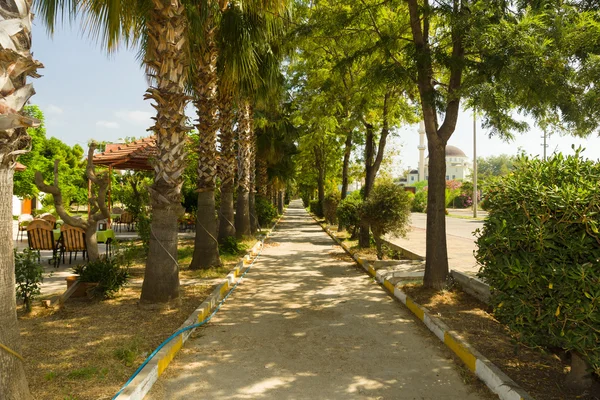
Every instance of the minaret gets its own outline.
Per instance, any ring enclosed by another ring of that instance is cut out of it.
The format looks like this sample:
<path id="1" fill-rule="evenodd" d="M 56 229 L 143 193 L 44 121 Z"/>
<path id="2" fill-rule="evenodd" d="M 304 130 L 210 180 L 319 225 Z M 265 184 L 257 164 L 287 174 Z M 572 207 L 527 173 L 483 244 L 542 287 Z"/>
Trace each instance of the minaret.
<path id="1" fill-rule="evenodd" d="M 425 122 L 421 121 L 419 127 L 419 133 L 420 139 L 418 148 L 419 150 L 419 167 L 418 171 L 419 175 L 418 180 L 421 181 L 425 180 L 425 167 L 424 162 L 425 162 L 424 158 L 425 144 L 425 130 L 424 123 Z"/>

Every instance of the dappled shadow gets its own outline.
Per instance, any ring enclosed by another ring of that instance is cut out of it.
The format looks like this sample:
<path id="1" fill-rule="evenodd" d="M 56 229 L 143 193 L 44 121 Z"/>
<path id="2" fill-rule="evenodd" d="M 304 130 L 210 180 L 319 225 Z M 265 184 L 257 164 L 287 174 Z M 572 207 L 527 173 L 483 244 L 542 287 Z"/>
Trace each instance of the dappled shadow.
<path id="1" fill-rule="evenodd" d="M 359 271 L 343 252 L 300 207 L 299 203 L 292 203 L 281 223 L 270 240 L 278 245 L 266 246 L 259 260 L 211 323 L 198 331 L 152 391 L 149 399 L 323 399 L 360 398 L 407 399 L 472 399 L 487 398 L 488 394 L 476 392 L 464 384 L 446 349 L 404 309 L 366 275 Z"/>

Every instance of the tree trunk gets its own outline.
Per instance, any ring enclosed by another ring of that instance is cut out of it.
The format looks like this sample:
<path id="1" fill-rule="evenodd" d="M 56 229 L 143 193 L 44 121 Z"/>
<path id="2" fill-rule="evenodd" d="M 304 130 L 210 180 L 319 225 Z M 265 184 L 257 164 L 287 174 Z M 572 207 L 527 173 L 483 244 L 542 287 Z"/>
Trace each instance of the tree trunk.
<path id="1" fill-rule="evenodd" d="M 365 183 L 363 195 L 365 201 L 368 199 L 371 190 L 374 184 L 374 180 L 375 176 L 373 162 L 374 164 L 374 138 L 373 125 L 365 123 L 366 130 L 365 153 Z M 360 223 L 359 236 L 359 246 L 362 248 L 366 248 L 370 247 L 370 227 L 368 222 L 363 218 Z"/>
<path id="2" fill-rule="evenodd" d="M 256 178 L 256 136 L 251 118 L 250 128 L 251 138 L 251 148 L 249 164 L 250 171 L 249 172 L 249 209 L 250 227 L 250 231 L 253 235 L 257 232 L 257 228 L 258 224 L 255 207 Z M 253 111 L 251 108 L 250 113 L 250 117 L 253 118 Z"/>
<path id="3" fill-rule="evenodd" d="M 183 207 L 179 204 L 156 204 L 153 199 L 152 209 L 151 230 L 147 263 L 142 288 L 141 303 L 165 303 L 177 299 L 179 295 L 179 267 L 177 261 L 177 249 L 178 245 L 177 230 L 177 221 L 184 211 Z"/>
<path id="4" fill-rule="evenodd" d="M 220 211 L 218 238 L 218 242 L 223 242 L 228 237 L 234 237 L 236 233 L 234 222 L 234 195 L 232 187 L 225 187 L 221 186 Z"/>
<path id="5" fill-rule="evenodd" d="M 218 239 L 221 243 L 225 238 L 235 236 L 234 213 L 234 203 L 233 205 L 235 172 L 236 172 L 235 161 L 234 133 L 233 129 L 234 121 L 233 107 L 231 94 L 219 90 L 219 115 L 220 129 L 219 133 L 220 153 L 219 174 L 221 181 L 221 196 L 220 205 Z"/>
<path id="6" fill-rule="evenodd" d="M 184 212 L 181 202 L 181 187 L 183 183 L 183 172 L 185 168 L 185 147 L 187 132 L 190 128 L 184 125 L 186 119 L 184 109 L 189 100 L 184 91 L 188 62 L 186 9 L 178 0 L 154 0 L 152 9 L 146 24 L 148 39 L 144 61 L 149 71 L 154 71 L 154 85 L 148 89 L 145 98 L 155 101 L 153 106 L 156 110 L 155 124 L 151 129 L 156 135 L 158 153 L 153 162 L 155 173 L 154 182 L 149 189 L 152 207 L 149 250 L 140 300 L 141 303 L 165 303 L 179 298 L 179 269 L 177 259 L 177 248 L 178 240 L 177 220 Z"/>
<path id="7" fill-rule="evenodd" d="M 97 223 L 88 224 L 86 230 L 86 242 L 87 254 L 89 261 L 95 261 L 99 259 L 100 255 L 97 240 Z"/>
<path id="8" fill-rule="evenodd" d="M 198 209 L 196 223 L 196 236 L 192 261 L 190 265 L 190 269 L 207 269 L 211 267 L 221 265 L 218 246 L 218 241 L 216 237 L 217 223 L 217 219 L 215 213 L 215 204 L 214 191 L 198 192 Z"/>
<path id="9" fill-rule="evenodd" d="M 256 186 L 257 192 L 260 196 L 264 198 L 268 198 L 268 188 L 267 190 L 268 182 L 268 171 L 267 162 L 263 159 L 256 159 Z"/>
<path id="10" fill-rule="evenodd" d="M 21 350 L 19 330 L 17 322 L 15 287 L 15 275 L 13 249 L 12 230 L 13 223 L 12 214 L 13 168 L 4 163 L 0 163 L 0 251 L 3 256 L 0 259 L 0 343 L 20 354 Z M 13 400 L 30 399 L 31 397 L 28 387 L 23 363 L 20 359 L 0 348 L 0 392 L 2 399 Z"/>
<path id="11" fill-rule="evenodd" d="M 194 102 L 198 115 L 198 121 L 196 125 L 199 133 L 198 156 L 198 206 L 196 220 L 196 230 L 193 256 L 190 265 L 191 270 L 205 269 L 221 265 L 217 236 L 217 221 L 215 215 L 215 202 L 214 193 L 216 185 L 217 167 L 217 159 L 216 142 L 218 126 L 217 77 L 217 48 L 215 44 L 215 27 L 212 12 L 208 11 L 204 24 L 204 36 L 205 40 L 198 52 L 194 52 L 194 58 L 197 64 L 198 71 L 193 79 L 195 97 Z"/>
<path id="12" fill-rule="evenodd" d="M 241 108 L 238 122 L 239 126 L 238 133 L 238 196 L 236 206 L 235 224 L 236 230 L 236 237 L 241 238 L 251 234 L 250 227 L 249 204 L 250 182 L 250 163 L 252 147 L 251 126 L 251 109 L 249 101 L 246 99 Z"/>
<path id="13" fill-rule="evenodd" d="M 282 190 L 281 189 L 278 193 L 278 213 L 282 215 L 284 211 L 284 191 Z"/>
<path id="14" fill-rule="evenodd" d="M 250 226 L 250 230 L 253 235 L 256 233 L 259 227 L 258 219 L 256 214 L 255 203 L 256 194 L 254 192 L 250 192 L 249 195 L 249 208 Z"/>
<path id="15" fill-rule="evenodd" d="M 352 148 L 352 132 L 348 132 L 345 143 L 343 164 L 342 173 L 342 181 L 341 196 L 341 200 L 344 200 L 346 198 L 348 190 L 349 180 L 348 174 L 349 172 L 349 164 Z"/>
<path id="16" fill-rule="evenodd" d="M 32 58 L 31 49 L 31 25 L 32 15 L 30 11 L 31 1 L 13 0 L 6 0 L 0 3 L 0 18 L 4 27 L 0 30 L 0 69 L 2 73 L 0 77 L 0 99 L 3 107 L 0 113 L 0 288 L 0 343 L 18 354 L 21 353 L 20 338 L 16 312 L 15 271 L 12 234 L 13 230 L 12 207 L 14 163 L 18 154 L 25 152 L 32 140 L 27 134 L 26 128 L 39 125 L 39 121 L 19 114 L 24 105 L 35 92 L 32 85 L 27 83 L 27 77 L 39 77 L 36 69 L 44 67 Z M 0 397 L 4 400 L 31 400 L 23 363 L 18 357 L 0 348 Z"/>
<path id="17" fill-rule="evenodd" d="M 448 273 L 448 265 L 446 235 L 445 192 L 446 181 L 445 178 L 446 173 L 445 154 L 445 143 L 438 138 L 437 135 L 428 135 L 429 166 L 428 169 L 428 196 L 427 213 L 426 236 L 426 263 L 424 281 L 424 286 L 437 289 L 441 289 L 445 286 Z"/>

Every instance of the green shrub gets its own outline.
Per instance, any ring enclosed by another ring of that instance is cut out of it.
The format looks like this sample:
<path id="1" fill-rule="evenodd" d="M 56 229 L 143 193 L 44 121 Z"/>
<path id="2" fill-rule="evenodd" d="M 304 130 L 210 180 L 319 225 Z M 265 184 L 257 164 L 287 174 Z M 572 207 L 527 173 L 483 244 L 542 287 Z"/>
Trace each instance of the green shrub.
<path id="1" fill-rule="evenodd" d="M 265 198 L 260 196 L 256 196 L 255 201 L 255 210 L 259 225 L 264 228 L 268 228 L 278 215 L 277 209 L 269 200 Z"/>
<path id="2" fill-rule="evenodd" d="M 427 196 L 428 194 L 427 190 L 421 190 L 416 193 L 413 200 L 411 207 L 411 211 L 416 212 L 422 212 L 420 213 L 426 212 L 427 206 Z"/>
<path id="3" fill-rule="evenodd" d="M 321 202 L 318 200 L 311 200 L 309 205 L 310 209 L 310 212 L 314 214 L 318 217 L 321 218 L 324 216 Z"/>
<path id="4" fill-rule="evenodd" d="M 37 252 L 25 248 L 22 253 L 18 253 L 14 248 L 16 287 L 16 292 L 17 298 L 23 300 L 26 312 L 30 312 L 32 308 L 32 303 L 35 297 L 40 294 L 40 289 L 43 279 L 43 267 L 37 262 L 38 256 Z"/>
<path id="5" fill-rule="evenodd" d="M 233 236 L 230 236 L 225 238 L 219 245 L 219 250 L 221 254 L 237 255 L 246 251 L 247 247 L 245 244 L 241 243 Z"/>
<path id="6" fill-rule="evenodd" d="M 79 265 L 73 268 L 74 272 L 79 275 L 79 282 L 99 283 L 94 289 L 93 297 L 110 298 L 126 284 L 129 277 L 128 267 L 122 267 L 117 263 L 117 259 L 113 257 L 110 259 L 102 258 L 95 261 L 89 261 L 85 264 Z"/>
<path id="7" fill-rule="evenodd" d="M 358 228 L 360 223 L 360 211 L 363 201 L 360 192 L 354 191 L 348 195 L 345 199 L 340 202 L 337 208 L 336 213 L 340 223 L 351 235 L 352 240 L 356 237 Z"/>
<path id="8" fill-rule="evenodd" d="M 481 266 L 480 276 L 489 284 L 492 291 L 491 302 L 496 318 L 517 333 L 520 341 L 528 344 L 557 347 L 578 353 L 591 364 L 596 374 L 600 374 L 600 246 L 599 221 L 600 203 L 600 164 L 582 158 L 578 149 L 574 156 L 555 155 L 546 162 L 536 159 L 519 158 L 513 173 L 498 179 L 489 187 L 486 199 L 489 215 L 479 236 L 476 257 Z"/>
<path id="9" fill-rule="evenodd" d="M 367 200 L 362 204 L 361 215 L 369 224 L 374 237 L 377 250 L 377 256 L 380 261 L 383 257 L 383 243 L 382 239 L 386 234 L 399 235 L 405 235 L 408 227 L 410 214 L 410 198 L 408 193 L 401 187 L 395 184 L 391 181 L 385 181 L 378 184 L 374 187 Z"/>
<path id="10" fill-rule="evenodd" d="M 340 202 L 340 192 L 331 192 L 325 196 L 323 203 L 323 213 L 325 218 L 327 222 L 334 225 L 337 221 L 336 211 Z"/>

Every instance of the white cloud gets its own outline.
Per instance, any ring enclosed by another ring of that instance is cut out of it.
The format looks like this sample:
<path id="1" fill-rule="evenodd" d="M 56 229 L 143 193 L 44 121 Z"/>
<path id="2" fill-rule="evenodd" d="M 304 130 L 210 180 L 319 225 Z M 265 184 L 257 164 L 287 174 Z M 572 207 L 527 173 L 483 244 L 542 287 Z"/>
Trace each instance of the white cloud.
<path id="1" fill-rule="evenodd" d="M 153 116 L 150 112 L 138 110 L 120 110 L 122 111 L 115 112 L 115 116 L 131 124 L 146 127 L 148 127 L 152 125 L 151 117 Z"/>
<path id="2" fill-rule="evenodd" d="M 99 127 L 109 129 L 118 129 L 120 126 L 117 122 L 100 120 L 96 122 L 96 126 Z"/>
<path id="3" fill-rule="evenodd" d="M 46 107 L 45 111 L 47 114 L 51 114 L 58 115 L 63 114 L 63 109 L 55 105 L 51 104 Z"/>

